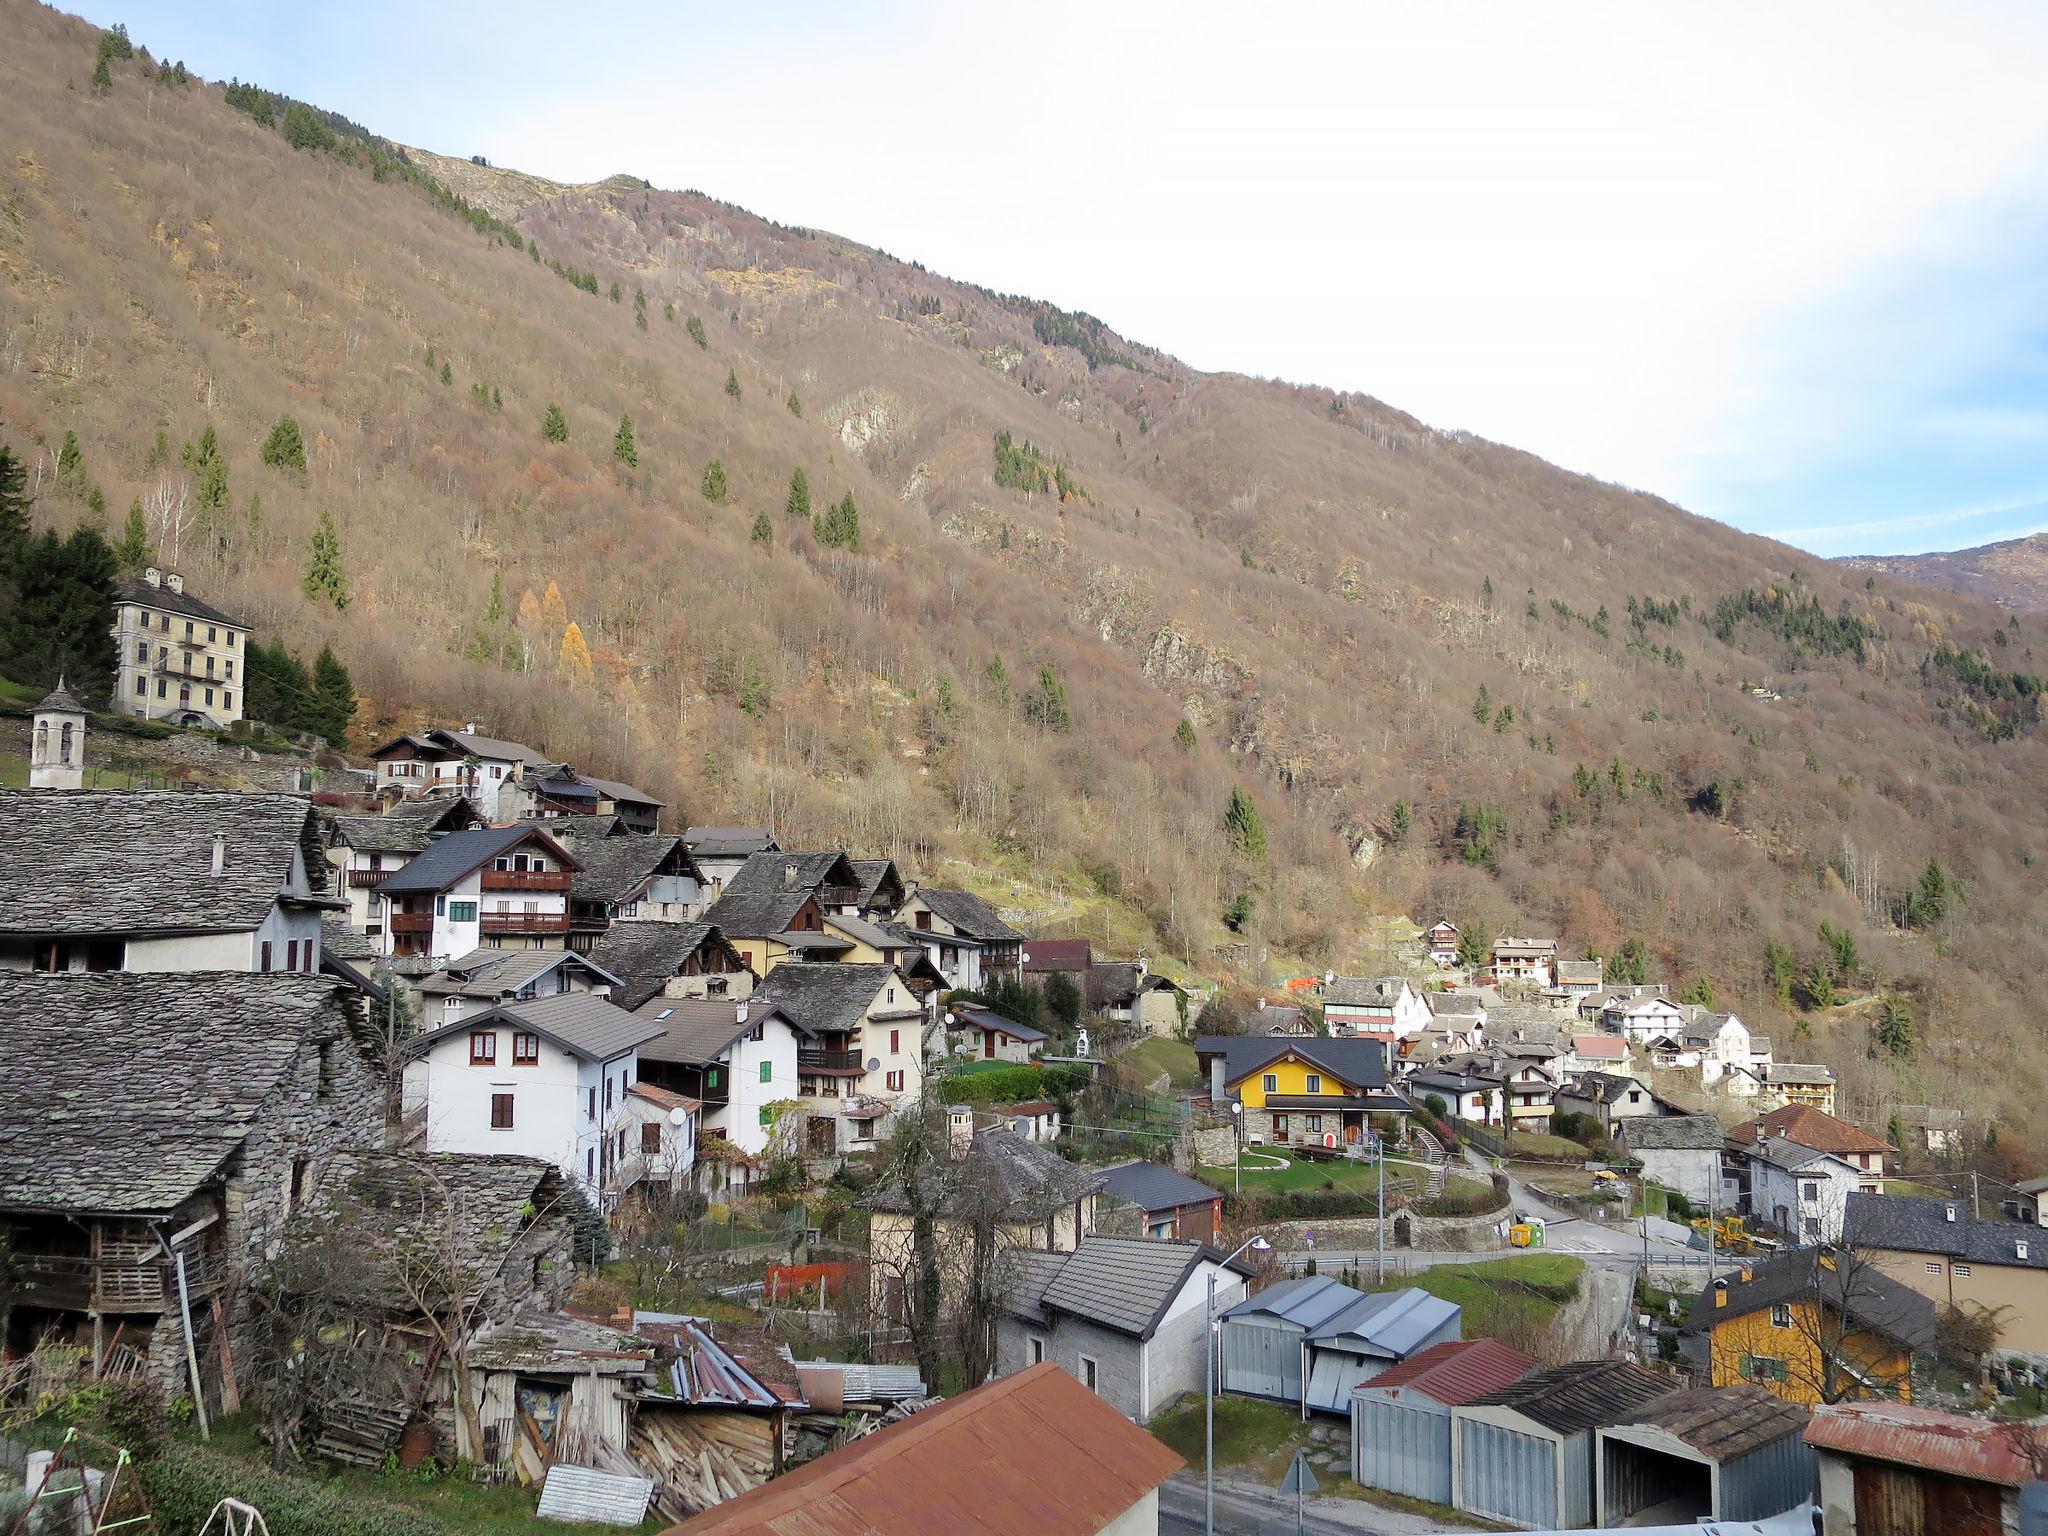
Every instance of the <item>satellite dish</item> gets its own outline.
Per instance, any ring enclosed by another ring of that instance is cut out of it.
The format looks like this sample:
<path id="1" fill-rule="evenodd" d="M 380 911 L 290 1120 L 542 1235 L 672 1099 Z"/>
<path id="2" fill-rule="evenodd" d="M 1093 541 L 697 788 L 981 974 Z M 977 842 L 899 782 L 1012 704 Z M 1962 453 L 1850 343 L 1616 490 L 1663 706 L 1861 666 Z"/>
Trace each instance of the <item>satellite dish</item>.
<path id="1" fill-rule="evenodd" d="M 690 1118 L 690 1111 L 680 1106 L 671 1109 L 668 1116 L 669 1122 L 674 1127 L 681 1128 L 686 1126 Z"/>
<path id="2" fill-rule="evenodd" d="M 864 1068 L 868 1072 L 874 1072 L 880 1069 L 881 1063 L 879 1057 L 869 1057 Z"/>
<path id="3" fill-rule="evenodd" d="M 956 1023 L 956 1016 L 953 1011 L 949 1010 L 944 1012 L 943 1018 L 945 1023 L 949 1028 Z"/>

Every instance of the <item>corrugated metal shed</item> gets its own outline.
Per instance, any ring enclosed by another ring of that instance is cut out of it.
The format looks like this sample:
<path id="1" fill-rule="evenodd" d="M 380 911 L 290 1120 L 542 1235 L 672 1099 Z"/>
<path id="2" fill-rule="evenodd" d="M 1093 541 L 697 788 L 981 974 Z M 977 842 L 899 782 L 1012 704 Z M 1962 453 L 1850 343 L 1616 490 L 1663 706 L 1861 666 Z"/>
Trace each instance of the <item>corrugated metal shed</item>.
<path id="1" fill-rule="evenodd" d="M 2034 1476 L 2011 1433 L 2001 1424 L 1899 1403 L 1871 1402 L 1816 1407 L 1804 1436 L 1808 1446 L 2009 1487 L 2022 1487 Z"/>
<path id="2" fill-rule="evenodd" d="M 958 1536 L 970 1532 L 1028 1532 L 1032 1536 L 1095 1536 L 1148 1496 L 1183 1464 L 1180 1458 L 1049 1361 L 971 1390 L 815 1460 L 672 1529 L 675 1536 L 861 1536 Z"/>
<path id="3" fill-rule="evenodd" d="M 1438 1343 L 1354 1389 L 1352 1400 L 1352 1476 L 1361 1484 L 1446 1505 L 1452 1499 L 1451 1408 L 1516 1381 L 1535 1364 L 1529 1357 L 1492 1339 Z"/>
<path id="4" fill-rule="evenodd" d="M 1814 1488 L 1814 1454 L 1802 1438 L 1809 1416 L 1805 1409 L 1784 1401 L 1758 1386 L 1704 1387 L 1671 1393 L 1623 1422 L 1596 1430 L 1596 1510 L 1601 1525 L 1638 1524 L 1647 1519 L 1760 1519 L 1779 1514 L 1810 1498 Z"/>
<path id="5" fill-rule="evenodd" d="M 1306 1400 L 1309 1407 L 1331 1413 L 1348 1413 L 1352 1391 L 1359 1385 L 1423 1347 L 1460 1338 L 1463 1309 L 1415 1287 L 1397 1291 L 1364 1296 L 1306 1334 L 1307 1369 Z"/>
<path id="6" fill-rule="evenodd" d="M 1594 1520 L 1594 1430 L 1601 1425 L 1620 1422 L 1672 1390 L 1671 1380 L 1627 1361 L 1583 1361 L 1530 1374 L 1514 1384 L 1453 1409 L 1453 1504 L 1463 1510 L 1513 1524 L 1542 1528 L 1589 1525 Z"/>
<path id="7" fill-rule="evenodd" d="M 539 1517 L 574 1523 L 604 1523 L 635 1529 L 645 1521 L 654 1486 L 654 1480 L 604 1472 L 597 1469 L 558 1463 L 549 1469 L 537 1509 Z"/>

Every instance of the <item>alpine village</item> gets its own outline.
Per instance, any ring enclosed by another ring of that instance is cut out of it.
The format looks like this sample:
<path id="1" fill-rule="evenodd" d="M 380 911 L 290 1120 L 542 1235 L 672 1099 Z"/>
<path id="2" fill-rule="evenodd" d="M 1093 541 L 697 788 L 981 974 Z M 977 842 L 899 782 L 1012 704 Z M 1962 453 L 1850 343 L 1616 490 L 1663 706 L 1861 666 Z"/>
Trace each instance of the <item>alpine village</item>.
<path id="1" fill-rule="evenodd" d="M 24 0 L 0 0 L 0 1536 L 392 1536 L 626 1529 L 708 1536 L 905 1536 L 1604 1529 L 1949 1536 L 2040 1530 L 2048 1449 L 2048 1078 L 2034 1044 L 2048 947 L 2039 613 L 1830 563 L 1341 392 L 1197 371 L 1092 319 L 631 177 L 573 186 L 423 150 Z"/>

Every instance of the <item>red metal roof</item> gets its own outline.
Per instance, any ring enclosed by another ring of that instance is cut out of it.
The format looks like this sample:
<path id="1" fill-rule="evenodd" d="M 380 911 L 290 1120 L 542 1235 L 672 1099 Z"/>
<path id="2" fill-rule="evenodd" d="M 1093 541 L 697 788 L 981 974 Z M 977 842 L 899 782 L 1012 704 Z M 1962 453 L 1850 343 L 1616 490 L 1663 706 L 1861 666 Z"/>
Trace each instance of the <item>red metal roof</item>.
<path id="1" fill-rule="evenodd" d="M 1086 971 L 1092 962 L 1090 941 L 1083 939 L 1049 939 L 1039 938 L 1026 941 L 1028 956 L 1023 965 L 1025 972 L 1035 973 L 1061 971 L 1070 972 Z"/>
<path id="2" fill-rule="evenodd" d="M 1745 1144 L 1755 1143 L 1760 1133 L 1783 1136 L 1803 1146 L 1829 1153 L 1881 1153 L 1895 1150 L 1883 1139 L 1810 1105 L 1788 1104 L 1735 1127 L 1729 1134 L 1731 1140 Z"/>
<path id="3" fill-rule="evenodd" d="M 1357 1390 L 1409 1387 L 1447 1406 L 1463 1406 L 1476 1398 L 1515 1383 L 1535 1366 L 1533 1358 L 1495 1339 L 1483 1338 L 1435 1344 L 1361 1384 Z"/>
<path id="4" fill-rule="evenodd" d="M 1817 1406 L 1804 1436 L 1810 1446 L 2008 1487 L 2021 1487 L 2034 1475 L 2018 1434 L 2031 1426 L 2003 1424 L 1905 1404 L 1873 1402 Z"/>
<path id="5" fill-rule="evenodd" d="M 1626 1043 L 1621 1037 L 1601 1034 L 1577 1034 L 1572 1037 L 1574 1053 L 1588 1059 L 1625 1059 L 1627 1055 Z"/>
<path id="6" fill-rule="evenodd" d="M 1016 1536 L 1094 1536 L 1183 1465 L 1182 1459 L 1049 1361 L 994 1381 L 903 1420 L 669 1529 L 671 1536 Z"/>

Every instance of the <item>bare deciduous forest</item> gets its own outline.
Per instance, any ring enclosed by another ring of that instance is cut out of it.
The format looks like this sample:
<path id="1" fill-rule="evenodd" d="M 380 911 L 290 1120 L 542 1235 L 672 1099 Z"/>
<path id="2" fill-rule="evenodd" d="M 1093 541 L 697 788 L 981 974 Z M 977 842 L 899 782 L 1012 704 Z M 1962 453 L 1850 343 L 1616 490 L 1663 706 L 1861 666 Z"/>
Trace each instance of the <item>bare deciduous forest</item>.
<path id="1" fill-rule="evenodd" d="M 1193 370 L 1082 315 L 986 291 L 857 244 L 623 177 L 581 188 L 414 152 L 411 177 L 332 126 L 229 106 L 221 85 L 158 67 L 180 40 L 146 37 L 94 87 L 96 29 L 23 0 L 0 0 L 0 433 L 31 462 L 39 525 L 98 520 L 117 538 L 132 502 L 192 589 L 309 655 L 331 641 L 362 691 L 356 746 L 403 726 L 468 719 L 660 793 L 677 821 L 772 821 L 786 844 L 875 853 L 1214 976 L 1235 905 L 1255 987 L 1291 969 L 1376 967 L 1368 918 L 1387 912 L 1559 936 L 1569 954 L 1646 944 L 1651 976 L 1696 985 L 1773 1039 L 1778 1058 L 1835 1065 L 1848 1111 L 1882 1122 L 1890 1103 L 1956 1104 L 2041 1144 L 2048 1122 L 2030 998 L 2048 963 L 2039 672 L 2048 671 L 2048 626 L 1977 599 L 1839 567 L 1352 394 Z M 352 602 L 315 604 L 301 588 L 309 540 L 324 511 L 339 531 Z M 227 462 L 226 497 L 200 498 L 178 449 L 212 426 Z M 1234 785 L 1257 800 L 1267 846 L 1249 852 L 1222 821 Z M 267 465 L 260 450 L 282 414 L 299 422 L 307 467 Z M 1823 921 L 1855 939 L 1852 966 L 1818 936 Z M 1949 882 L 1936 902 L 1914 897 L 1932 859 Z M 59 480 L 67 431 L 82 462 Z"/>

